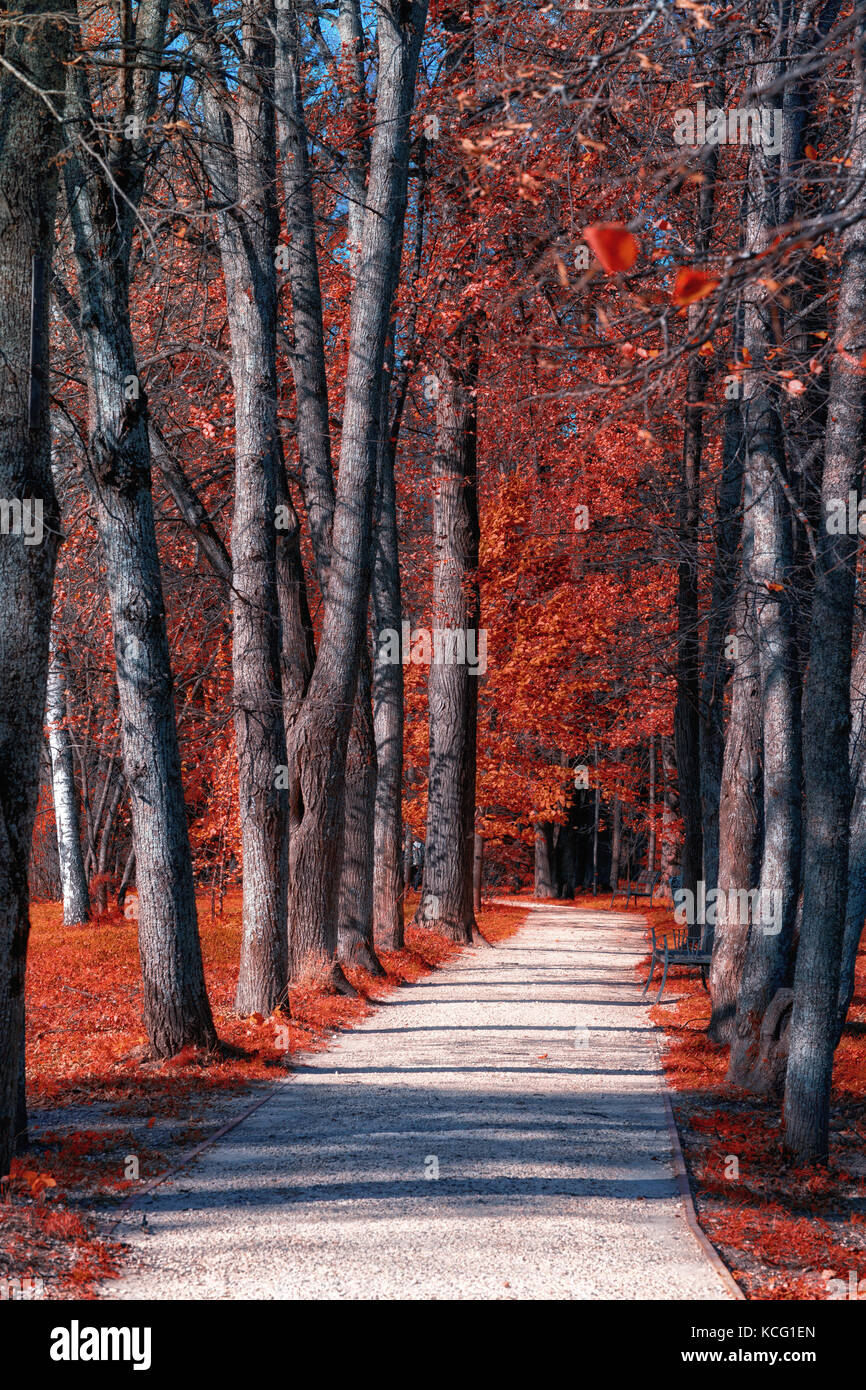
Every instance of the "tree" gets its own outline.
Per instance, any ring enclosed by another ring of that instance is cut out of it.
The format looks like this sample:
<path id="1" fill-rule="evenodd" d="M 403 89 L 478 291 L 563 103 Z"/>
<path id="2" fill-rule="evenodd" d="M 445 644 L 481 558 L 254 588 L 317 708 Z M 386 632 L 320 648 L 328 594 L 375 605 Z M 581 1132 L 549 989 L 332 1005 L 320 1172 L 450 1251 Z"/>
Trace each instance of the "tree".
<path id="1" fill-rule="evenodd" d="M 837 351 L 830 367 L 829 404 L 821 495 L 824 524 L 818 535 L 809 658 L 804 700 L 805 822 L 803 917 L 797 956 L 784 1103 L 784 1141 L 800 1163 L 827 1158 L 829 1142 L 829 1111 L 834 1049 L 836 1045 L 839 979 L 848 887 L 851 797 L 849 745 L 851 718 L 851 653 L 856 571 L 857 536 L 833 531 L 829 521 L 839 500 L 859 491 L 862 475 L 862 444 L 866 422 L 866 393 L 860 360 L 866 347 L 863 305 L 866 294 L 866 196 L 862 171 L 866 153 L 866 112 L 863 95 L 866 23 L 859 17 L 854 58 L 855 87 L 852 100 L 851 165 L 845 202 L 851 219 L 842 236 L 841 274 L 836 322 Z"/>
<path id="2" fill-rule="evenodd" d="M 148 126 L 156 108 L 167 13 L 163 0 L 145 0 L 137 16 L 133 55 L 119 67 L 117 107 L 106 131 L 95 118 L 85 57 L 67 70 L 63 180 L 73 236 L 79 295 L 78 313 L 89 388 L 87 457 L 82 470 L 90 491 L 106 566 L 113 628 L 125 779 L 129 790 L 139 898 L 138 932 L 144 992 L 144 1016 L 151 1047 L 157 1056 L 170 1056 L 189 1044 L 211 1046 L 216 1038 L 204 983 L 173 697 L 173 685 L 153 509 L 147 402 L 137 367 L 129 314 L 129 262 L 148 153 Z M 123 34 L 124 51 L 132 38 Z"/>
<path id="3" fill-rule="evenodd" d="M 52 643 L 47 686 L 46 718 L 52 769 L 52 783 L 63 898 L 63 923 L 70 926 L 90 920 L 90 901 L 82 851 L 73 755 L 67 720 L 67 705 L 64 655 L 55 638 Z"/>
<path id="4" fill-rule="evenodd" d="M 353 295 L 339 472 L 322 630 L 316 665 L 291 737 L 290 760 L 295 760 L 300 780 L 300 821 L 293 829 L 291 908 L 293 971 L 332 979 L 336 945 L 339 871 L 342 867 L 344 776 L 349 732 L 366 625 L 371 537 L 384 357 L 392 301 L 396 258 L 405 214 L 410 122 L 427 3 L 396 5 L 389 0 L 379 8 L 377 104 L 361 250 Z"/>
<path id="5" fill-rule="evenodd" d="M 18 1104 L 24 1041 L 24 988 L 29 928 L 29 872 L 31 844 L 39 786 L 42 731 L 48 669 L 52 595 L 60 526 L 51 468 L 48 374 L 48 291 L 54 243 L 54 216 L 58 182 L 57 160 L 62 112 L 63 63 L 69 46 L 69 9 L 33 0 L 3 15 L 3 70 L 0 76 L 0 209 L 0 263 L 3 279 L 0 314 L 3 369 L 0 375 L 0 490 L 12 521 L 0 541 L 0 676 L 0 754 L 4 771 L 0 791 L 0 1178 L 8 1173 L 16 1138 L 27 1124 Z"/>

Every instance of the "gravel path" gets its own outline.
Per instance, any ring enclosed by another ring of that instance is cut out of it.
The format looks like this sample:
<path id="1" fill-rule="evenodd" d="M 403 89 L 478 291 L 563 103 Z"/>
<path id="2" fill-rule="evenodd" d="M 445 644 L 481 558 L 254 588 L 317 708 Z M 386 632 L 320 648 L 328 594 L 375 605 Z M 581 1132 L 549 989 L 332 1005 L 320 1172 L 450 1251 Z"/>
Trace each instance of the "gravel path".
<path id="1" fill-rule="evenodd" d="M 540 904 L 529 908 L 527 925 L 501 947 L 468 949 L 454 964 L 398 991 L 328 1052 L 307 1057 L 263 1106 L 172 1180 L 143 1197 L 117 1234 L 130 1241 L 133 1269 L 123 1279 L 105 1284 L 102 1297 L 114 1299 L 455 1298 L 722 1299 L 730 1294 L 688 1228 L 675 1180 L 653 1027 L 639 1002 L 632 967 L 646 951 L 637 919 Z"/>

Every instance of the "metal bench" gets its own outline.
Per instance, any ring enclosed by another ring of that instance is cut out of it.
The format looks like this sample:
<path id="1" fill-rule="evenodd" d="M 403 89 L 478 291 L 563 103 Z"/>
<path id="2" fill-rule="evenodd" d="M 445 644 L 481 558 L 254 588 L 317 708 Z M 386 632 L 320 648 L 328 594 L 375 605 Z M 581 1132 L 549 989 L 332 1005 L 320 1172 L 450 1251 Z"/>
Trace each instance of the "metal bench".
<path id="1" fill-rule="evenodd" d="M 660 873 L 656 872 L 651 874 L 645 871 L 636 878 L 627 880 L 627 887 L 621 887 L 618 882 L 612 892 L 610 905 L 612 909 L 615 898 L 619 895 L 625 896 L 627 908 L 631 899 L 636 901 L 640 898 L 647 898 L 651 908 L 653 895 L 660 878 Z"/>
<path id="2" fill-rule="evenodd" d="M 707 990 L 707 974 L 713 953 L 707 948 L 705 928 L 699 941 L 689 937 L 689 926 L 669 928 L 666 935 L 657 937 L 655 928 L 651 923 L 652 953 L 649 972 L 643 988 L 641 999 L 646 995 L 655 969 L 656 961 L 663 962 L 663 972 L 660 986 L 655 1002 L 660 1002 L 666 982 L 669 965 L 681 965 L 700 969 L 702 986 Z"/>

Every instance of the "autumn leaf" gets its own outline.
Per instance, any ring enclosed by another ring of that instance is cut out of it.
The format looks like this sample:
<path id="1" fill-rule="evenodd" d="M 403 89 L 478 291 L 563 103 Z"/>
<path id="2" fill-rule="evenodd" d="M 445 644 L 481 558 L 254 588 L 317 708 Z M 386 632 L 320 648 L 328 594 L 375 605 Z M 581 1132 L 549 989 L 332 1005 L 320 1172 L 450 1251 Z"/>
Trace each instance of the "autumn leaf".
<path id="1" fill-rule="evenodd" d="M 620 223 L 599 223 L 584 229 L 584 239 L 606 272 L 611 273 L 627 271 L 634 265 L 640 248 L 637 239 Z"/>
<path id="2" fill-rule="evenodd" d="M 673 302 L 676 306 L 681 307 L 694 303 L 710 295 L 720 283 L 718 279 L 708 275 L 703 271 L 695 268 L 681 267 L 677 274 L 673 290 Z"/>

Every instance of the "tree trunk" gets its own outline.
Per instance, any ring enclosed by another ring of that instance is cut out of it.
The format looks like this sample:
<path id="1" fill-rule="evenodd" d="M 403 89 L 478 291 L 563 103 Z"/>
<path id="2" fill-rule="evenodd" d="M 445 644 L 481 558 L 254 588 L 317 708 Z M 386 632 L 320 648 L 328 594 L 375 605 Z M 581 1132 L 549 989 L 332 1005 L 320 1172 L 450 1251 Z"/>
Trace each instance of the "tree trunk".
<path id="1" fill-rule="evenodd" d="M 124 790 L 124 778 L 121 770 L 112 764 L 109 769 L 109 775 L 113 774 L 111 781 L 112 788 L 101 830 L 96 865 L 97 899 L 97 912 L 101 915 L 107 914 L 108 908 L 108 877 L 107 872 L 109 851 L 114 827 Z"/>
<path id="2" fill-rule="evenodd" d="M 818 536 L 809 661 L 804 700 L 805 824 L 803 917 L 796 966 L 784 1103 L 785 1145 L 800 1163 L 826 1159 L 829 1145 L 829 1107 L 837 1023 L 840 963 L 845 923 L 851 799 L 849 748 L 851 716 L 851 649 L 858 537 L 831 533 L 829 524 L 835 505 L 861 486 L 866 400 L 860 359 L 866 346 L 863 311 L 866 288 L 866 198 L 862 168 L 866 159 L 866 111 L 862 102 L 866 29 L 861 15 L 857 30 L 851 149 L 852 164 L 847 201 L 849 218 L 860 217 L 843 231 L 841 276 L 835 339 L 840 348 L 831 361 L 822 499 L 823 525 Z"/>
<path id="3" fill-rule="evenodd" d="M 63 900 L 63 921 L 66 926 L 90 921 L 90 902 L 82 852 L 73 756 L 67 720 L 65 665 L 61 648 L 53 641 L 48 675 L 46 717 L 52 772 L 52 784 Z"/>
<path id="4" fill-rule="evenodd" d="M 743 554 L 740 587 L 733 635 L 737 641 L 737 652 L 733 659 L 732 698 L 726 738 L 720 795 L 718 888 L 726 904 L 739 889 L 749 887 L 758 880 L 762 844 L 761 707 L 760 675 L 755 634 L 754 601 L 750 583 L 751 549 L 751 492 L 747 481 L 743 499 Z M 748 918 L 718 910 L 709 978 L 712 1012 L 708 1032 L 714 1043 L 731 1042 L 749 931 Z"/>
<path id="5" fill-rule="evenodd" d="M 545 822 L 536 822 L 534 836 L 535 857 L 534 862 L 534 894 L 536 898 L 549 898 L 554 896 L 552 876 L 552 855 L 551 834 L 552 826 Z"/>
<path id="6" fill-rule="evenodd" d="M 484 844 L 483 837 L 476 832 L 474 836 L 473 881 L 473 909 L 476 915 L 481 913 L 482 893 L 483 861 L 483 850 Z"/>
<path id="7" fill-rule="evenodd" d="M 673 825 L 679 813 L 676 777 L 676 766 L 673 737 L 662 735 L 660 740 L 661 746 L 663 785 L 662 838 L 661 855 L 661 883 L 668 886 L 678 862 L 679 841 Z"/>
<path id="8" fill-rule="evenodd" d="M 403 856 L 403 875 L 404 895 L 409 893 L 412 886 L 411 880 L 412 876 L 412 847 L 414 836 L 410 825 L 406 823 L 404 831 Z"/>
<path id="9" fill-rule="evenodd" d="M 297 761 L 300 784 L 300 820 L 292 839 L 290 879 L 293 973 L 333 981 L 336 943 L 339 878 L 342 868 L 345 761 L 361 648 L 365 636 L 376 463 L 384 359 L 395 271 L 395 249 L 405 213 L 409 146 L 409 119 L 414 100 L 415 77 L 427 6 L 418 2 L 408 8 L 389 0 L 379 8 L 379 75 L 376 116 L 362 251 L 352 303 L 340 465 L 320 650 L 304 703 L 293 731 L 291 758 Z"/>
<path id="10" fill-rule="evenodd" d="M 404 895 L 401 870 L 403 745 L 404 735 L 404 679 L 402 662 L 383 662 L 380 635 L 385 631 L 402 632 L 402 608 L 395 478 L 396 427 L 391 428 L 389 394 L 383 391 L 383 407 L 377 463 L 377 494 L 372 583 L 374 638 L 373 675 L 373 711 L 377 766 L 374 817 L 373 921 L 375 942 L 384 950 L 400 950 L 404 943 Z M 393 366 L 393 334 L 389 346 L 389 360 Z"/>
<path id="11" fill-rule="evenodd" d="M 474 354 L 465 372 L 457 372 L 449 362 L 440 361 L 436 437 L 434 445 L 434 538 L 433 615 L 435 628 L 445 635 L 431 661 L 428 686 L 429 726 L 429 770 L 427 827 L 422 900 L 419 912 L 425 921 L 434 921 L 437 930 L 457 941 L 470 941 L 475 924 L 472 906 L 472 864 L 475 812 L 475 762 L 477 727 L 478 668 L 469 666 L 470 643 L 479 651 L 477 570 L 479 535 L 476 484 L 476 408 L 477 358 Z M 456 644 L 456 655 L 445 650 L 448 639 Z M 458 646 L 464 642 L 463 660 Z"/>
<path id="12" fill-rule="evenodd" d="M 38 793 L 49 652 L 52 595 L 59 530 L 59 513 L 51 474 L 47 294 L 53 252 L 59 125 L 40 93 L 60 90 L 69 32 L 65 21 L 51 23 L 59 7 L 34 3 L 27 6 L 27 22 L 17 27 L 7 13 L 5 21 L 4 67 L 0 76 L 0 208 L 0 334 L 4 363 L 0 379 L 0 491 L 4 499 L 25 503 L 32 523 L 31 533 L 9 534 L 0 547 L 0 765 L 4 771 L 0 783 L 0 1178 L 8 1173 L 17 1133 L 27 1121 L 20 1105 L 23 1070 L 24 991 L 29 924 L 29 865 Z"/>
<path id="13" fill-rule="evenodd" d="M 751 923 L 732 1039 L 728 1078 L 734 1084 L 749 1087 L 759 1050 L 761 1018 L 778 989 L 786 983 L 799 883 L 801 822 L 801 755 L 799 678 L 790 590 L 793 550 L 790 508 L 782 486 L 785 466 L 777 387 L 767 381 L 768 355 L 775 341 L 763 287 L 754 281 L 745 288 L 744 345 L 750 367 L 744 379 L 744 447 L 751 495 L 752 545 L 751 574 L 755 605 L 757 650 L 761 681 L 763 764 L 764 839 L 760 880 L 761 904 L 771 904 L 777 894 L 779 907 L 771 922 Z M 774 237 L 778 214 L 778 161 L 757 146 L 750 151 L 746 248 L 753 253 L 763 252 Z M 758 81 L 770 83 L 777 72 L 768 64 L 758 72 Z"/>
<path id="14" fill-rule="evenodd" d="M 700 485 L 703 443 L 703 418 L 707 379 L 706 359 L 693 350 L 688 366 L 678 530 L 679 561 L 678 568 L 676 695 L 674 722 L 678 792 L 684 831 L 681 871 L 682 888 L 697 896 L 697 882 L 703 875 L 703 833 L 700 741 L 701 727 L 700 710 L 699 569 Z M 699 261 L 708 255 L 712 238 L 718 153 L 717 146 L 709 146 L 702 152 L 695 243 Z M 724 82 L 717 67 L 706 99 L 719 108 L 724 104 Z M 705 306 L 695 304 L 689 310 L 689 329 L 695 334 L 706 314 Z"/>
<path id="15" fill-rule="evenodd" d="M 378 977 L 385 973 L 375 954 L 373 938 L 373 897 L 374 811 L 377 789 L 377 767 L 371 703 L 371 685 L 372 677 L 370 657 L 366 645 L 362 646 L 355 703 L 346 759 L 343 862 L 339 894 L 337 952 L 340 963 L 361 966 Z"/>
<path id="16" fill-rule="evenodd" d="M 728 674 L 725 647 L 731 626 L 732 606 L 736 583 L 738 549 L 742 527 L 743 443 L 742 420 L 738 401 L 731 401 L 728 406 L 724 433 L 722 470 L 716 507 L 715 554 L 701 687 L 700 760 L 703 854 L 703 877 L 707 894 L 718 887 L 720 845 L 720 804 L 725 755 L 724 698 Z"/>
<path id="17" fill-rule="evenodd" d="M 204 982 L 174 708 L 173 689 L 152 496 L 146 401 L 137 371 L 130 327 L 128 269 L 135 204 L 140 192 L 147 152 L 145 134 L 123 143 L 127 201 L 121 203 L 95 154 L 87 152 L 97 136 L 85 70 L 77 64 L 67 74 L 67 147 L 63 170 L 77 266 L 82 337 L 89 388 L 89 443 L 84 475 L 90 490 L 105 563 L 114 637 L 124 770 L 128 787 L 139 887 L 139 946 L 142 969 L 145 1026 L 155 1055 L 170 1056 L 188 1045 L 214 1045 L 216 1038 Z M 129 86 L 141 132 L 154 112 L 166 14 L 156 0 L 139 8 L 136 34 L 147 63 Z"/>
<path id="18" fill-rule="evenodd" d="M 598 886 L 598 859 L 599 837 L 600 809 L 601 797 L 598 767 L 598 745 L 596 741 L 594 748 L 595 783 L 594 800 L 593 831 L 592 868 L 592 889 L 593 897 L 597 896 Z"/>
<path id="19" fill-rule="evenodd" d="M 611 810 L 611 853 L 610 886 L 612 893 L 618 886 L 621 867 L 622 835 L 622 806 L 620 797 L 615 793 Z M 617 753 L 614 760 L 619 761 L 621 754 Z M 617 789 L 620 784 L 617 780 Z"/>
<path id="20" fill-rule="evenodd" d="M 656 853 L 656 834 L 655 823 L 656 801 L 656 744 L 655 735 L 651 733 L 649 741 L 649 790 L 648 797 L 649 823 L 647 857 L 647 867 L 650 874 L 655 873 Z"/>
<path id="21" fill-rule="evenodd" d="M 850 822 L 850 836 L 848 860 L 848 887 L 841 964 L 836 1033 L 838 1046 L 854 993 L 857 954 L 866 918 L 866 719 L 866 628 L 860 638 L 852 670 L 851 695 L 850 775 L 853 794 Z"/>
<path id="22" fill-rule="evenodd" d="M 278 231 L 274 97 L 274 11 L 269 0 L 246 0 L 241 14 L 243 51 L 239 71 L 236 116 L 230 120 L 224 84 L 204 86 L 206 163 L 215 202 L 227 305 L 235 404 L 235 492 L 231 539 L 232 563 L 233 685 L 243 863 L 243 932 L 235 1008 L 242 1015 L 259 1012 L 266 1016 L 286 1004 L 288 991 L 288 789 L 276 771 L 287 764 L 282 707 L 276 525 L 282 463 L 277 406 L 276 353 L 276 248 Z M 207 29 L 198 51 L 213 60 L 214 44 L 207 45 Z"/>
<path id="23" fill-rule="evenodd" d="M 297 406 L 298 439 L 304 500 L 309 520 L 319 585 L 324 599 L 327 593 L 335 500 L 332 464 L 321 292 L 315 234 L 315 216 L 301 80 L 301 50 L 297 11 L 290 3 L 279 8 L 277 19 L 276 94 L 289 241 L 288 262 L 293 311 L 294 349 L 291 359 Z M 369 659 L 362 652 L 362 677 L 356 688 L 345 771 L 344 854 L 338 905 L 337 954 L 342 962 L 362 965 L 377 975 L 383 973 L 374 950 L 373 830 L 377 757 L 372 713 Z M 364 178 L 351 201 L 350 218 L 354 230 L 363 223 Z M 330 981 L 339 988 L 350 989 L 338 967 L 331 966 Z M 383 409 L 387 419 L 387 392 Z"/>

